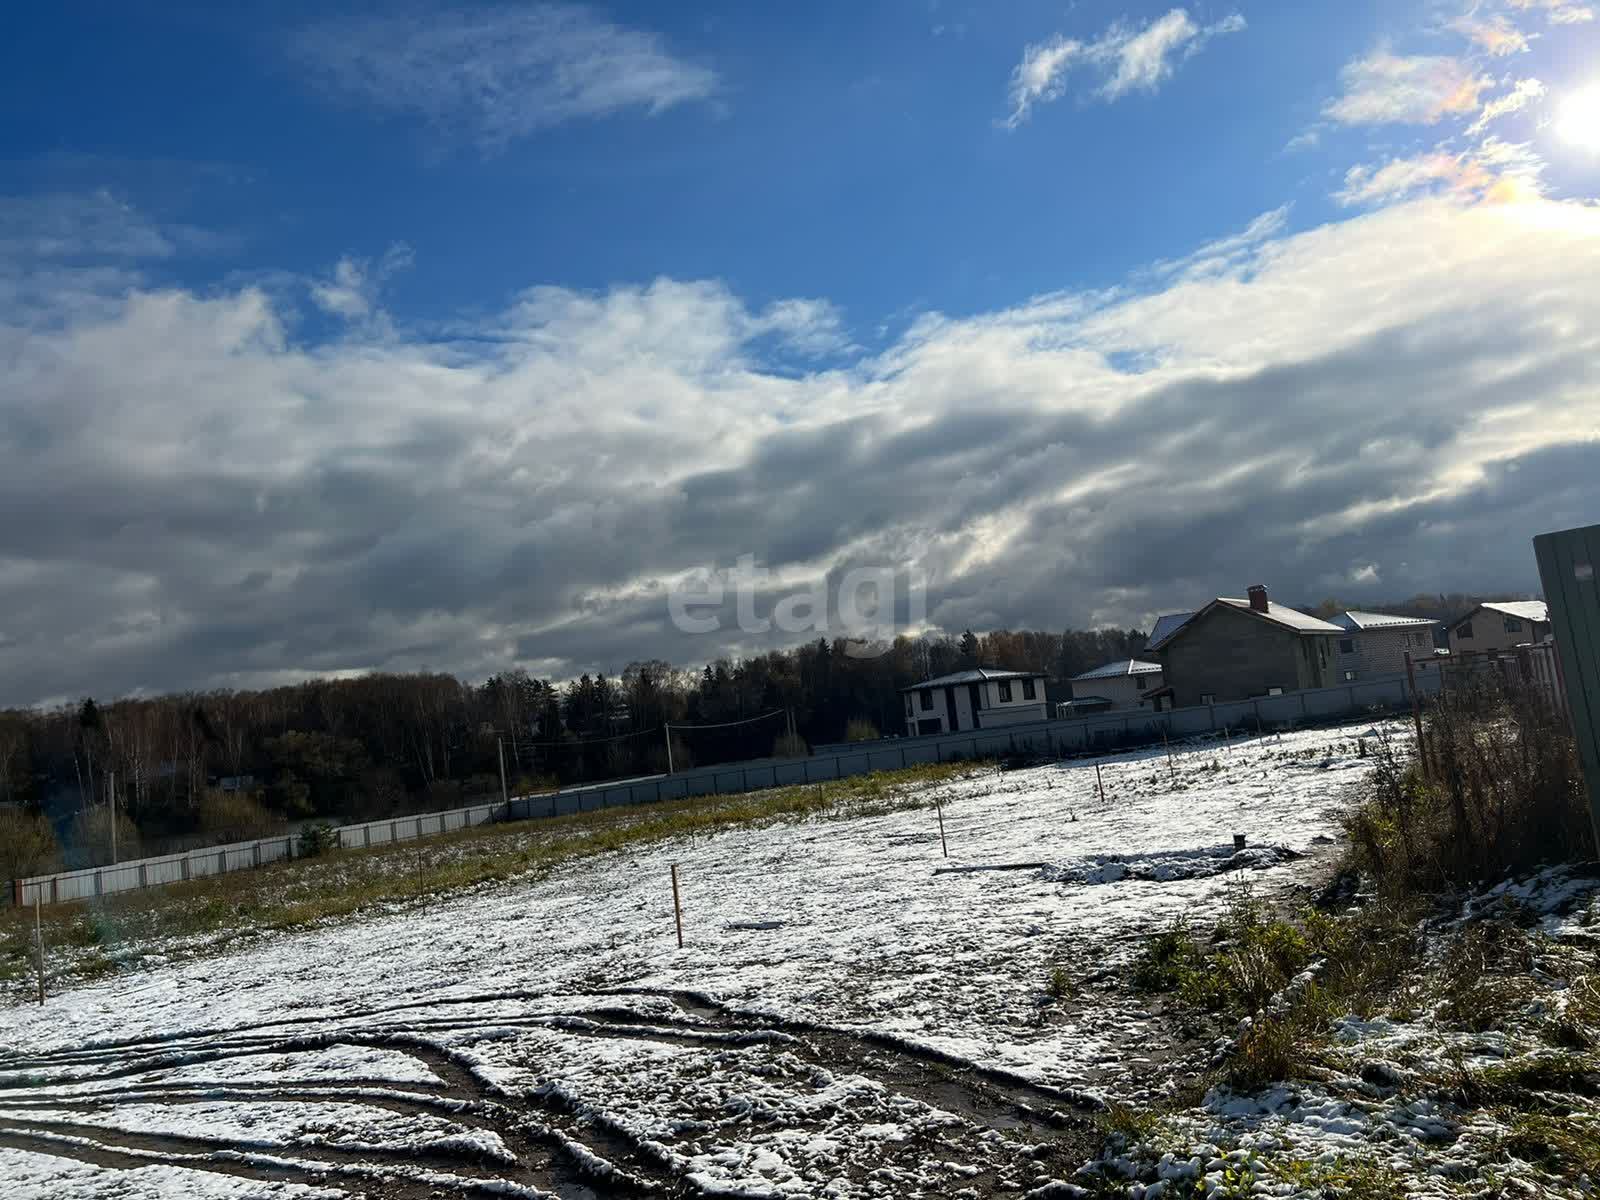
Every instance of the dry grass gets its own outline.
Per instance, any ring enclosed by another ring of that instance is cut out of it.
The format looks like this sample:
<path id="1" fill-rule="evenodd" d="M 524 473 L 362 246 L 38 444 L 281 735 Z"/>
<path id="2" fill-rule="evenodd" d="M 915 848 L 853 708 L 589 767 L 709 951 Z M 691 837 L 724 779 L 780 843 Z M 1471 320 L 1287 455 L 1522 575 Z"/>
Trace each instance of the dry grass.
<path id="1" fill-rule="evenodd" d="M 1570 726 L 1541 692 L 1488 678 L 1449 692 L 1431 708 L 1424 729 L 1423 756 L 1406 762 L 1387 740 L 1378 746 L 1373 798 L 1347 820 L 1355 864 L 1391 896 L 1455 893 L 1555 862 L 1581 861 L 1595 854 L 1582 772 Z"/>

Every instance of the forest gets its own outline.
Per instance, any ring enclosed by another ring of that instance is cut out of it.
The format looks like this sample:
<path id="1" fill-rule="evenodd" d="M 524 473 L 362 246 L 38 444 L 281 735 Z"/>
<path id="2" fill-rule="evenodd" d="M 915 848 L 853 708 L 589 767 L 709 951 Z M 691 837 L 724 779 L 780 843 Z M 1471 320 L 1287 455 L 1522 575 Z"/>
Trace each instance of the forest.
<path id="1" fill-rule="evenodd" d="M 872 649 L 824 640 L 735 662 L 721 658 L 694 672 L 656 661 L 631 663 L 618 677 L 584 675 L 563 685 L 511 670 L 474 685 L 443 674 L 376 674 L 255 691 L 211 691 L 80 703 L 49 710 L 0 710 L 0 814 L 34 816 L 29 829 L 41 843 L 45 823 L 74 865 L 110 861 L 113 829 L 121 858 L 266 833 L 306 819 L 349 820 L 450 807 L 499 794 L 502 753 L 509 787 L 517 793 L 662 771 L 668 766 L 668 724 L 673 767 L 807 752 L 808 744 L 901 733 L 899 687 L 971 665 L 1042 670 L 1058 682 L 1108 660 L 1137 654 L 1146 640 L 1139 630 L 1056 633 L 1008 632 L 908 639 Z M 18 870 L 0 847 L 0 876 Z M 1051 698 L 1071 694 L 1059 683 Z"/>

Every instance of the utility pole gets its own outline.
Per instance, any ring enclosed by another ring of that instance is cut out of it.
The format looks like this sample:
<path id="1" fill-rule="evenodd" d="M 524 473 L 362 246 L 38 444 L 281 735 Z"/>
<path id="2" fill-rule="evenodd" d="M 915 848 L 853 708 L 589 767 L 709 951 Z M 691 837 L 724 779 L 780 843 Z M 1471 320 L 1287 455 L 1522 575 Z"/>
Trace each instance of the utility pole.
<path id="1" fill-rule="evenodd" d="M 118 861 L 117 832 L 117 810 L 115 780 L 115 772 L 109 772 L 109 794 L 108 798 L 111 833 L 111 861 L 114 866 Z"/>
<path id="2" fill-rule="evenodd" d="M 509 799 L 505 766 L 504 755 L 503 738 L 497 738 L 497 749 L 502 796 L 502 801 L 507 807 L 507 818 L 509 818 Z"/>
<path id="3" fill-rule="evenodd" d="M 670 725 L 664 722 L 663 725 L 666 742 L 666 748 L 668 771 L 669 776 L 674 773 L 670 729 Z"/>

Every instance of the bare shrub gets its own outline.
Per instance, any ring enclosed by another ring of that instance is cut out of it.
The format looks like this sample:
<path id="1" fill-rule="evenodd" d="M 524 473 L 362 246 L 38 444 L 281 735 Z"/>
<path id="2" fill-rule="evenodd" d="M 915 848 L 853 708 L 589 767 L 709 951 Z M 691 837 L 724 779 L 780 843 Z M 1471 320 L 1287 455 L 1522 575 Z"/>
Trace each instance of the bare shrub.
<path id="1" fill-rule="evenodd" d="M 207 833 L 232 832 L 262 836 L 283 828 L 285 824 L 282 815 L 266 807 L 257 794 L 245 792 L 227 792 L 209 788 L 197 803 L 197 816 L 200 829 Z"/>
<path id="2" fill-rule="evenodd" d="M 0 879 L 12 879 L 47 873 L 59 869 L 61 862 L 59 845 L 49 821 L 40 813 L 8 808 L 0 810 Z"/>
<path id="3" fill-rule="evenodd" d="M 1424 729 L 1425 759 L 1407 760 L 1387 740 L 1379 746 L 1374 798 L 1346 821 L 1357 865 L 1371 873 L 1391 896 L 1454 891 L 1528 871 L 1552 862 L 1581 860 L 1594 854 L 1581 768 L 1569 723 L 1539 691 L 1487 676 L 1451 690 L 1431 708 Z"/>
<path id="4" fill-rule="evenodd" d="M 876 725 L 869 720 L 859 718 L 848 721 L 845 738 L 846 742 L 862 742 L 879 740 L 881 735 Z"/>
<path id="5" fill-rule="evenodd" d="M 797 734 L 791 734 L 787 732 L 778 736 L 773 745 L 772 756 L 776 758 L 799 758 L 806 757 L 809 752 L 806 742 Z"/>
<path id="6" fill-rule="evenodd" d="M 80 812 L 73 820 L 68 847 L 79 866 L 104 866 L 113 863 L 112 830 L 112 810 L 103 805 Z M 115 861 L 122 861 L 140 856 L 140 835 L 138 827 L 120 810 L 115 813 L 116 827 Z"/>

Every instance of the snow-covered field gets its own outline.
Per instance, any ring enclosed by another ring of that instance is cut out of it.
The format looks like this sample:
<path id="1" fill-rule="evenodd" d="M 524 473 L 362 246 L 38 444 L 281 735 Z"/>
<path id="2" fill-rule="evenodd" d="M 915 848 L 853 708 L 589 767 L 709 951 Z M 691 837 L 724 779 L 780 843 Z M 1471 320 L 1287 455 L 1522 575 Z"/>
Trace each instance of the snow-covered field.
<path id="1" fill-rule="evenodd" d="M 933 809 L 769 825 L 579 862 L 546 877 L 484 887 L 398 913 L 252 941 L 240 951 L 124 975 L 0 1016 L 0 1189 L 6 1197 L 678 1194 L 849 1196 L 1022 1193 L 1064 1177 L 1101 1142 L 1090 1116 L 1103 1102 L 1145 1096 L 1181 1036 L 1124 978 L 1143 937 L 1185 914 L 1206 920 L 1235 869 L 1248 869 L 1261 896 L 1314 886 L 1346 800 L 1371 764 L 1356 753 L 1369 723 L 1185 750 L 1174 778 L 1159 751 L 1101 760 L 1102 800 L 1092 761 L 980 774 L 938 786 L 948 859 Z M 679 865 L 685 945 L 676 945 L 670 864 Z M 1056 967 L 1073 985 L 1065 998 L 1045 988 Z M 1389 722 L 1384 735 L 1403 742 L 1407 726 Z"/>

